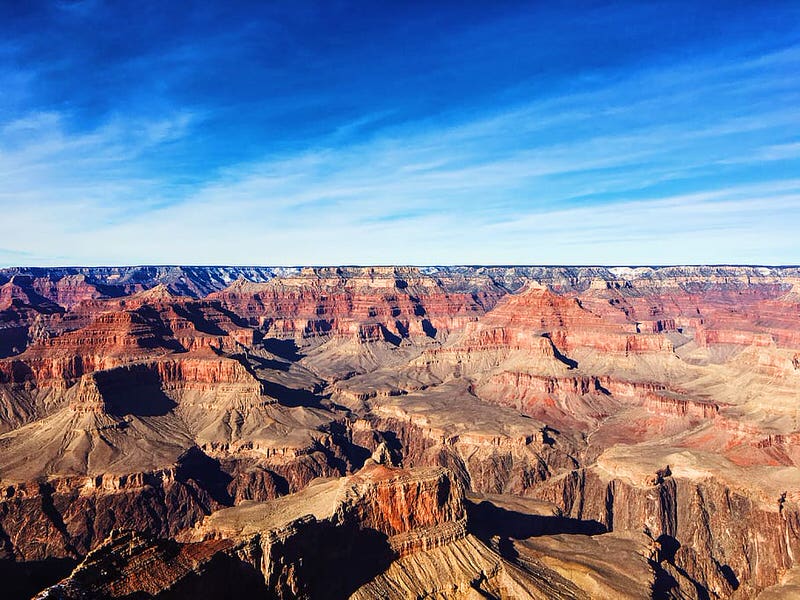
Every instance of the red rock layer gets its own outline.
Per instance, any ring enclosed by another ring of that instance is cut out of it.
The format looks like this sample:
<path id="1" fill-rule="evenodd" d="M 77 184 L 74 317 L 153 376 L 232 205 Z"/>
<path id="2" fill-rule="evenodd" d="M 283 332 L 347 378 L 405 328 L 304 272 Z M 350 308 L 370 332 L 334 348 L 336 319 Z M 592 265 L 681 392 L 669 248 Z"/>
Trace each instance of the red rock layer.
<path id="1" fill-rule="evenodd" d="M 468 292 L 449 291 L 441 283 L 412 269 L 384 269 L 372 268 L 357 276 L 346 277 L 334 269 L 309 270 L 294 278 L 280 278 L 259 285 L 239 280 L 224 290 L 211 294 L 208 298 L 220 301 L 223 306 L 264 329 L 270 336 L 311 337 L 330 334 L 359 337 L 366 340 L 430 336 L 456 330 L 485 313 L 506 291 L 488 282 L 481 288 Z"/>
<path id="2" fill-rule="evenodd" d="M 469 326 L 458 347 L 461 351 L 470 352 L 496 348 L 539 352 L 548 345 L 540 339 L 545 335 L 560 351 L 567 355 L 578 348 L 589 348 L 604 352 L 619 353 L 670 352 L 673 346 L 664 336 L 651 333 L 640 333 L 636 323 L 617 311 L 608 310 L 600 314 L 587 310 L 579 299 L 560 296 L 544 288 L 534 287 L 520 294 L 507 297 L 493 310 L 478 322 Z M 652 330 L 662 331 L 653 325 Z"/>

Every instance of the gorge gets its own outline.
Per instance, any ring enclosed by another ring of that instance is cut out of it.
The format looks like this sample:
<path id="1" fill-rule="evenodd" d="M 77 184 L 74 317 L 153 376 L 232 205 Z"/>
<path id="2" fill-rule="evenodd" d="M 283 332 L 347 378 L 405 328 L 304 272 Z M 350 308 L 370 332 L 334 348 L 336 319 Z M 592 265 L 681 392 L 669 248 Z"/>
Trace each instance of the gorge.
<path id="1" fill-rule="evenodd" d="M 12 598 L 182 598 L 193 597 L 336 598 L 648 598 L 735 599 L 797 597 L 800 546 L 800 268 L 732 266 L 618 267 L 101 267 L 0 269 L 0 567 Z"/>

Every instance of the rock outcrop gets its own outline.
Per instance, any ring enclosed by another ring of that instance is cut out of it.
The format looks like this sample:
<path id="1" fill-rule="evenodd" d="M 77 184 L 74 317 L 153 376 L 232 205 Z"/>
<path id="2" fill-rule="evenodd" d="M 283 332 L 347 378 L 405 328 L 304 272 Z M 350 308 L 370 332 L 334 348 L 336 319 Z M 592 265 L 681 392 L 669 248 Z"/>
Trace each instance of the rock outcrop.
<path id="1" fill-rule="evenodd" d="M 249 503 L 216 512 L 179 536 L 179 541 L 153 539 L 132 533 L 115 532 L 77 567 L 71 576 L 44 593 L 42 598 L 123 597 L 139 593 L 181 597 L 191 589 L 215 590 L 224 589 L 225 577 L 237 572 L 241 578 L 233 584 L 243 586 L 245 592 L 279 598 L 346 597 L 398 558 L 459 542 L 467 536 L 463 489 L 442 468 L 404 471 L 371 464 L 353 477 L 316 483 L 298 494 L 267 503 Z M 479 573 L 465 573 L 469 582 Z M 428 581 L 424 584 L 437 587 L 441 582 Z"/>

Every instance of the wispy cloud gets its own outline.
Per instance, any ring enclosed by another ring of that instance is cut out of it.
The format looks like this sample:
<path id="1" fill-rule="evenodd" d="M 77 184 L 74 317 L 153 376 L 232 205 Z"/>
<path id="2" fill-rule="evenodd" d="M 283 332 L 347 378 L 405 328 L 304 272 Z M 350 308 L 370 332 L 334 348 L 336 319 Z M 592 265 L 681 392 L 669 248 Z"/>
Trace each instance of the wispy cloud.
<path id="1" fill-rule="evenodd" d="M 800 221 L 800 116 L 794 108 L 800 98 L 800 84 L 788 74 L 800 69 L 800 46 L 790 45 L 733 61 L 714 53 L 669 63 L 645 64 L 621 73 L 600 73 L 589 82 L 555 91 L 539 90 L 535 81 L 521 82 L 500 101 L 412 117 L 385 106 L 342 120 L 310 137 L 270 143 L 269 119 L 237 138 L 218 137 L 213 128 L 237 108 L 159 100 L 138 111 L 112 111 L 88 125 L 67 109 L 13 111 L 13 118 L 0 118 L 0 206 L 5 224 L 0 262 L 109 263 L 555 263 L 800 262 L 800 249 L 794 241 Z M 239 154 L 237 146 L 253 143 L 262 150 Z M 339 94 L 315 102 L 339 101 Z M 179 43 L 171 53 L 186 51 Z"/>

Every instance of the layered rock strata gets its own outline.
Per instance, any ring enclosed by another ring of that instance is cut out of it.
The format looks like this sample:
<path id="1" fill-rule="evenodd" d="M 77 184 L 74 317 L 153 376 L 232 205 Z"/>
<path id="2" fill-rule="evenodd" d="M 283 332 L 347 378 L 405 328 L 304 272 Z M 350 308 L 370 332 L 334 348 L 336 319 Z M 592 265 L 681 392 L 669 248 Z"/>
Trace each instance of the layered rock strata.
<path id="1" fill-rule="evenodd" d="M 434 593 L 418 573 L 435 573 L 436 594 L 553 597 L 749 598 L 790 586 L 798 549 L 797 515 L 800 364 L 800 272 L 794 268 L 734 267 L 385 267 L 307 268 L 134 267 L 0 270 L 0 570 L 13 581 L 54 582 L 89 554 L 83 575 L 119 554 L 166 566 L 140 590 L 149 594 L 197 590 L 217 568 L 244 583 L 311 594 L 320 583 L 298 561 L 315 555 L 311 539 L 340 540 L 343 549 L 358 543 L 344 522 L 316 516 L 276 546 L 274 579 L 241 552 L 268 552 L 245 534 L 197 534 L 225 514 L 251 506 L 302 491 L 318 477 L 352 477 L 376 450 L 381 460 L 412 468 L 447 468 L 454 486 L 493 497 L 495 507 L 514 506 L 512 522 L 533 524 L 520 532 L 490 512 L 492 528 L 464 529 L 461 519 L 440 514 L 436 525 L 413 521 L 414 506 L 426 495 L 387 492 L 382 505 L 398 507 L 375 514 L 372 500 L 347 505 L 352 520 L 391 539 L 385 559 L 345 591 L 356 596 Z M 602 558 L 606 552 L 618 552 L 631 567 L 629 578 Z M 373 466 L 362 473 L 370 485 L 381 486 Z M 549 507 L 538 514 L 533 498 Z"/>

